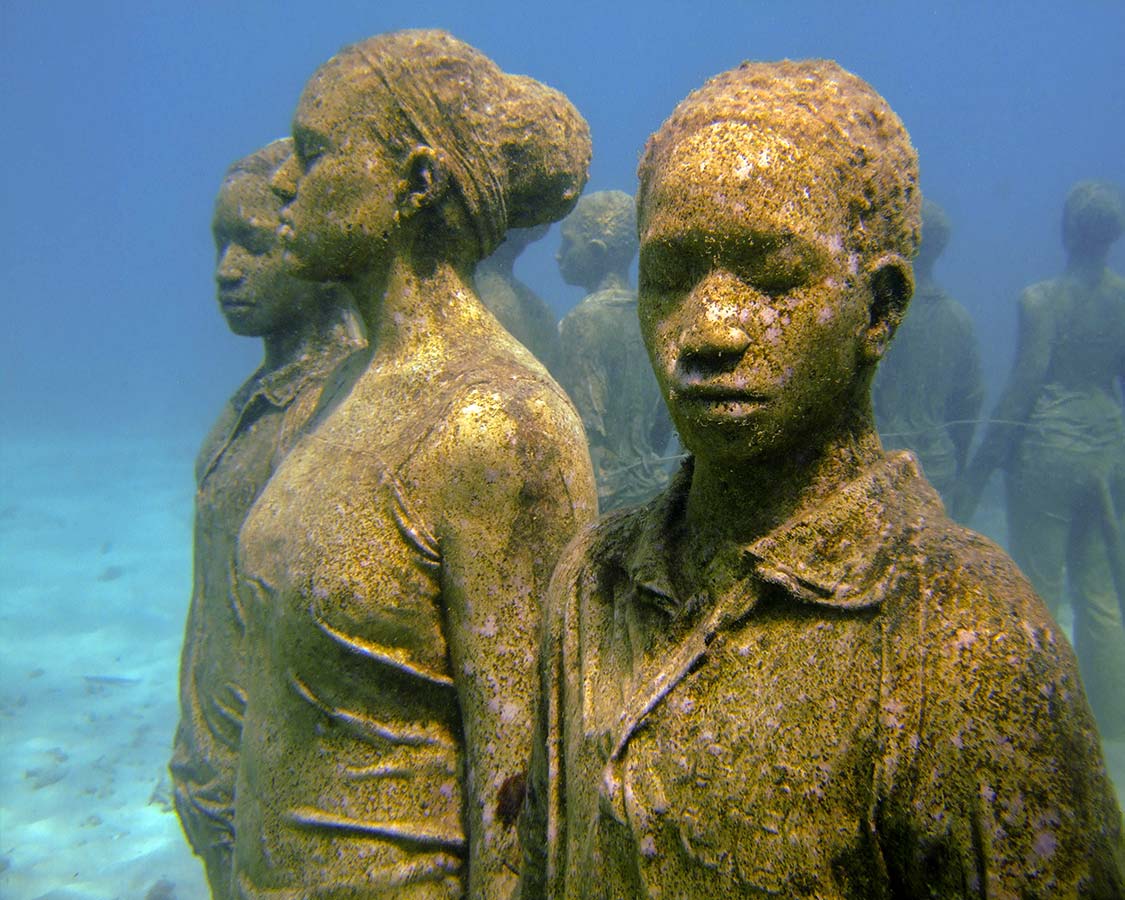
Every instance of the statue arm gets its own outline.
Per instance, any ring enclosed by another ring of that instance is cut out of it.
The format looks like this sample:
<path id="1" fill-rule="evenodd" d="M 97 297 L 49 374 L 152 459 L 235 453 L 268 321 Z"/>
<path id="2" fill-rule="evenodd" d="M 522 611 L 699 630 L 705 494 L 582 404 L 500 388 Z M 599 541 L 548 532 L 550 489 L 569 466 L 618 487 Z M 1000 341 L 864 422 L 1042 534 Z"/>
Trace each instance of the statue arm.
<path id="1" fill-rule="evenodd" d="M 1118 360 L 1117 373 L 1115 377 L 1115 389 L 1119 404 L 1125 413 L 1125 347 L 1122 347 L 1120 355 Z"/>
<path id="2" fill-rule="evenodd" d="M 985 394 L 984 382 L 981 370 L 979 348 L 968 315 L 964 315 L 962 322 L 962 332 L 957 341 L 961 349 L 954 376 L 954 382 L 946 412 L 947 430 L 954 447 L 956 472 L 964 473 L 968 460 L 968 456 Z"/>
<path id="3" fill-rule="evenodd" d="M 1053 328 L 1049 294 L 1034 288 L 1024 292 L 1019 304 L 1018 340 L 1015 360 L 1007 383 L 993 411 L 980 447 L 967 468 L 958 488 L 954 504 L 955 517 L 963 521 L 968 520 L 975 509 L 980 494 L 993 470 L 1006 464 L 1022 437 L 1022 429 L 1043 386 L 1049 366 L 1052 346 Z"/>
<path id="4" fill-rule="evenodd" d="M 607 400 L 609 387 L 609 375 L 597 350 L 600 344 L 595 322 L 579 307 L 560 323 L 561 368 L 564 374 L 562 384 L 575 405 L 586 431 L 595 464 L 607 445 L 608 427 L 606 421 Z"/>
<path id="5" fill-rule="evenodd" d="M 1074 653 L 1014 565 L 993 547 L 977 568 L 992 572 L 977 580 L 979 587 L 940 589 L 946 596 L 921 625 L 928 634 L 918 716 L 920 723 L 910 765 L 896 768 L 903 776 L 886 807 L 890 813 L 881 826 L 892 881 L 905 896 L 1010 896 L 1111 898 L 1125 896 L 1125 847 L 1121 816 L 1102 759 L 1097 729 L 1083 693 Z M 963 893 L 966 884 L 976 884 L 974 892 Z"/>
<path id="6" fill-rule="evenodd" d="M 451 666 L 459 695 L 466 749 L 465 818 L 469 849 L 467 897 L 477 900 L 511 897 L 520 863 L 515 823 L 521 810 L 532 741 L 532 719 L 538 688 L 536 668 L 543 597 L 557 557 L 570 537 L 595 514 L 596 498 L 588 458 L 572 408 L 555 391 L 540 387 L 524 398 L 498 397 L 494 392 L 479 391 L 464 402 L 445 433 L 453 442 L 435 457 L 444 462 L 439 474 L 444 483 L 439 537 L 443 560 L 443 593 Z"/>
<path id="7" fill-rule="evenodd" d="M 566 838 L 562 799 L 565 792 L 565 768 L 560 762 L 563 751 L 564 680 L 563 673 L 563 635 L 566 607 L 574 593 L 573 560 L 576 554 L 570 550 L 559 565 L 549 588 L 542 642 L 539 655 L 539 695 L 536 711 L 526 799 L 519 823 L 519 833 L 522 856 L 517 900 L 539 900 L 560 895 L 558 880 L 566 854 L 565 843 Z"/>

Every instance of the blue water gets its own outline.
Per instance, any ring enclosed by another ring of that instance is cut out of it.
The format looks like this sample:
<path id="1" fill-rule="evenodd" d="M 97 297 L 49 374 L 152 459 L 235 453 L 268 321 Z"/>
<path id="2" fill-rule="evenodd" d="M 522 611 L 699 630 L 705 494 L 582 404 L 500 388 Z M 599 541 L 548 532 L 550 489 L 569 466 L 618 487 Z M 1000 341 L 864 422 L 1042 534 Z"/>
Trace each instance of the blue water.
<path id="1" fill-rule="evenodd" d="M 990 382 L 1003 378 L 1011 353 L 1014 301 L 1021 287 L 1059 270 L 1058 219 L 1066 188 L 1081 177 L 1125 181 L 1125 93 L 1122 89 L 1125 7 L 1121 2 L 867 3 L 862 4 L 754 2 L 418 2 L 394 0 L 344 2 L 148 3 L 132 0 L 74 3 L 4 0 L 0 5 L 0 121 L 7 138 L 2 172 L 0 238 L 9 326 L 0 338 L 0 413 L 9 429 L 103 426 L 201 430 L 257 357 L 255 342 L 230 336 L 214 306 L 209 221 L 214 194 L 226 164 L 287 132 L 292 109 L 307 75 L 341 46 L 374 33 L 409 26 L 442 26 L 488 53 L 506 70 L 528 73 L 566 92 L 589 119 L 596 144 L 590 187 L 632 190 L 638 149 L 679 99 L 709 76 L 746 58 L 830 56 L 877 86 L 906 123 L 921 154 L 924 189 L 947 209 L 956 230 L 937 273 L 981 325 Z M 553 271 L 554 233 L 525 256 L 526 279 L 561 309 L 578 299 Z"/>
<path id="2" fill-rule="evenodd" d="M 214 303 L 210 208 L 227 164 L 285 133 L 302 84 L 315 68 L 344 44 L 399 27 L 443 27 L 486 52 L 506 71 L 527 73 L 564 91 L 589 120 L 596 145 L 590 188 L 633 190 L 635 163 L 645 139 L 689 90 L 745 58 L 830 56 L 874 84 L 903 118 L 921 155 L 923 190 L 946 208 L 955 230 L 935 274 L 977 320 L 988 383 L 994 392 L 1007 372 L 1014 341 L 1014 301 L 1022 287 L 1062 269 L 1058 219 L 1067 188 L 1083 177 L 1125 182 L 1125 2 L 864 3 L 698 2 L 370 2 L 47 2 L 0 0 L 0 117 L 5 151 L 0 173 L 0 257 L 7 326 L 0 335 L 0 569 L 0 634 L 21 652 L 4 663 L 0 755 L 11 764 L 0 794 L 0 898 L 143 897 L 164 870 L 138 860 L 150 852 L 179 877 L 179 900 L 191 897 L 172 818 L 152 804 L 166 824 L 115 825 L 117 836 L 103 837 L 84 806 L 67 816 L 67 802 L 97 803 L 97 794 L 68 761 L 114 757 L 95 743 L 112 733 L 121 747 L 142 747 L 146 769 L 117 772 L 118 800 L 156 789 L 174 713 L 174 653 L 189 587 L 190 456 L 222 402 L 258 361 L 258 343 L 229 335 Z M 556 274 L 556 229 L 522 258 L 518 272 L 561 313 L 580 298 Z M 82 885 L 67 873 L 73 850 L 92 843 L 115 857 L 92 855 Z M 75 712 L 84 705 L 111 704 L 113 726 L 82 728 Z M 1110 258 L 1115 269 L 1125 271 L 1125 240 Z M 119 671 L 132 681 L 87 681 Z M 129 880 L 110 874 L 133 859 Z M 119 699 L 143 688 L 145 700 Z"/>

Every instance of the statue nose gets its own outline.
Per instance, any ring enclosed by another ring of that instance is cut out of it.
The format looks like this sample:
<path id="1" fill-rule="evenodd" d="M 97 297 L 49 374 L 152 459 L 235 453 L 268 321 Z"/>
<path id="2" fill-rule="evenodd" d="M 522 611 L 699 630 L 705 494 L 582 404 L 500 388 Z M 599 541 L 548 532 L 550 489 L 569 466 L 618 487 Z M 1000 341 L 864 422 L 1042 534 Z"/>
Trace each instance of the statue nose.
<path id="1" fill-rule="evenodd" d="M 236 247 L 228 247 L 223 253 L 216 270 L 216 281 L 222 286 L 231 286 L 240 282 L 244 276 L 244 271 L 239 259 L 239 255 Z"/>
<path id="2" fill-rule="evenodd" d="M 737 305 L 723 299 L 707 289 L 706 285 L 699 285 L 691 299 L 690 320 L 683 332 L 677 364 L 681 376 L 690 381 L 698 380 L 723 373 L 737 366 L 751 343 L 751 337 L 741 324 Z"/>
<path id="3" fill-rule="evenodd" d="M 750 343 L 750 337 L 739 327 L 712 328 L 707 335 L 701 335 L 696 329 L 682 347 L 677 366 L 686 381 L 697 381 L 729 371 L 738 365 Z"/>

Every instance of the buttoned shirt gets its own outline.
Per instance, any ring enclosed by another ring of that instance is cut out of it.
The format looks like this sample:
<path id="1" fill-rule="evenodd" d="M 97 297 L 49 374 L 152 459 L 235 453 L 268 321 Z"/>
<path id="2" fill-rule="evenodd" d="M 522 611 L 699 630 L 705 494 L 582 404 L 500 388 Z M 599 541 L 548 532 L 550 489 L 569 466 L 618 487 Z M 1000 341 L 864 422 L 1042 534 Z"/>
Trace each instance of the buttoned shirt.
<path id="1" fill-rule="evenodd" d="M 181 711 L 171 764 L 178 813 L 193 848 L 200 853 L 233 844 L 233 797 L 245 700 L 242 643 L 245 617 L 232 580 L 239 530 L 254 501 L 311 416 L 330 372 L 360 342 L 339 340 L 273 370 L 258 369 L 230 398 L 202 445 L 196 461 L 193 586 L 181 662 L 180 683 Z"/>
<path id="2" fill-rule="evenodd" d="M 673 551 L 683 536 L 690 465 L 650 505 L 604 519 L 574 541 L 555 572 L 541 663 L 543 694 L 523 827 L 522 898 L 704 898 L 766 896 L 833 898 L 916 897 L 1125 897 L 1125 851 L 1121 821 L 1070 647 L 1023 577 L 998 546 L 952 523 L 909 453 L 896 453 L 759 539 L 715 560 L 690 592 L 677 588 Z"/>

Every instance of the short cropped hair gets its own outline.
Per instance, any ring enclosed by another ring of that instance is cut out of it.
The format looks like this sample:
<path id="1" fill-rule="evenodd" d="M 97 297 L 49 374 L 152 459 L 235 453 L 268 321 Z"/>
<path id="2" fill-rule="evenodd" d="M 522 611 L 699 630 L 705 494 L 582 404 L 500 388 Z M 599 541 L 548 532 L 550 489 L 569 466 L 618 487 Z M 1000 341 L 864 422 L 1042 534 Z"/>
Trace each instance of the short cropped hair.
<path id="1" fill-rule="evenodd" d="M 867 258 L 893 252 L 913 258 L 920 238 L 920 203 L 917 156 L 904 125 L 886 102 L 868 83 L 829 60 L 784 61 L 776 62 L 746 62 L 711 79 L 684 99 L 647 143 L 638 170 L 640 184 L 638 208 L 642 216 L 652 181 L 678 143 L 701 129 L 727 120 L 770 132 L 801 150 L 802 158 L 819 160 L 814 171 L 810 165 L 808 179 L 831 173 L 822 193 L 833 196 L 841 209 L 847 233 L 842 237 L 849 249 Z"/>

